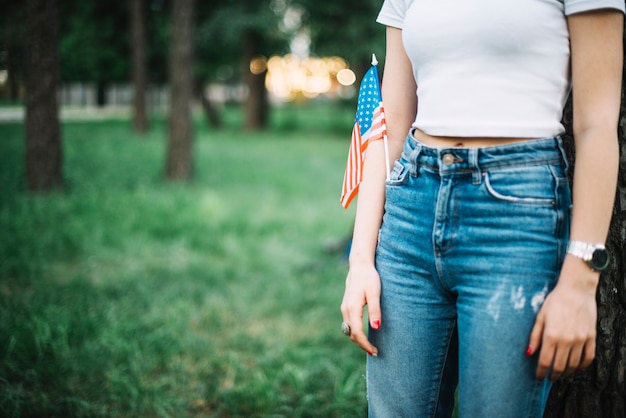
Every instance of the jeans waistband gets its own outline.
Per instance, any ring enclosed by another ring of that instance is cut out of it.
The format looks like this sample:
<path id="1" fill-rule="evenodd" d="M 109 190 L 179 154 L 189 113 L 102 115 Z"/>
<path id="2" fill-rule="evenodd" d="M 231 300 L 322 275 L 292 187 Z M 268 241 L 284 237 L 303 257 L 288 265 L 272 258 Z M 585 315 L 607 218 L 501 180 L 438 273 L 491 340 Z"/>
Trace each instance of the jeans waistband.
<path id="1" fill-rule="evenodd" d="M 562 164 L 567 169 L 567 160 L 561 137 L 545 138 L 525 141 L 508 144 L 471 148 L 451 147 L 434 148 L 420 142 L 410 131 L 404 146 L 404 157 L 416 167 L 421 166 L 437 171 L 442 175 L 473 172 L 474 182 L 480 183 L 480 176 L 482 171 L 513 166 L 527 166 L 549 164 Z"/>

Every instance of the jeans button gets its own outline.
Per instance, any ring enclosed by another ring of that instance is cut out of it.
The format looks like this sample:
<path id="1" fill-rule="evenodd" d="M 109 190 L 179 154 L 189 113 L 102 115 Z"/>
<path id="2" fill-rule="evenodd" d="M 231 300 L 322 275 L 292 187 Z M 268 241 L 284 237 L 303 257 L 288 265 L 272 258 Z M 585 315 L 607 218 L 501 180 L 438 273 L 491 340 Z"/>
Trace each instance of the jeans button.
<path id="1" fill-rule="evenodd" d="M 442 159 L 444 164 L 449 166 L 453 164 L 455 159 L 455 157 L 451 154 L 445 154 Z"/>

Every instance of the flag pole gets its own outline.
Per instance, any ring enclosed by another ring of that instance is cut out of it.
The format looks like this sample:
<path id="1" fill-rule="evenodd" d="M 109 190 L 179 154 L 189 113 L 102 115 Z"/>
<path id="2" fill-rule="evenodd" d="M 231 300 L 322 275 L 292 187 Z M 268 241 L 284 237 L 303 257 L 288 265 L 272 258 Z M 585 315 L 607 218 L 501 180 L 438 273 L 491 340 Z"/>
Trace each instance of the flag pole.
<path id="1" fill-rule="evenodd" d="M 388 140 L 387 135 L 385 130 L 383 137 L 384 152 L 385 160 L 386 180 L 389 181 L 390 169 L 389 157 Z M 372 65 L 377 67 L 378 62 L 374 53 L 372 55 Z M 380 81 L 378 80 L 379 97 L 380 97 L 382 102 L 382 95 L 380 91 Z"/>

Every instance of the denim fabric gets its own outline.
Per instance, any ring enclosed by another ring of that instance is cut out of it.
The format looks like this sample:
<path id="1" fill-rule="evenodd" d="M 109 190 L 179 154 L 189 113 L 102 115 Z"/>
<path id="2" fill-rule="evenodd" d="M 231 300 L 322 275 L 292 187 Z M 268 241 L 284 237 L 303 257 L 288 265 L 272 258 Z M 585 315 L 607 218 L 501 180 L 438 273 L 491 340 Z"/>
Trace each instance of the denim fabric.
<path id="1" fill-rule="evenodd" d="M 541 417 L 550 388 L 549 381 L 536 381 L 537 356 L 526 357 L 525 353 L 531 329 L 542 302 L 555 285 L 564 256 L 568 237 L 571 202 L 564 152 L 559 138 L 541 139 L 512 144 L 479 148 L 430 148 L 408 135 L 402 156 L 395 164 L 386 189 L 386 204 L 376 257 L 376 266 L 381 278 L 382 325 L 379 331 L 369 330 L 370 339 L 379 349 L 379 357 L 367 357 L 367 380 L 370 417 L 450 417 L 454 404 L 454 393 L 458 383 L 459 416 L 463 418 L 490 418 Z"/>

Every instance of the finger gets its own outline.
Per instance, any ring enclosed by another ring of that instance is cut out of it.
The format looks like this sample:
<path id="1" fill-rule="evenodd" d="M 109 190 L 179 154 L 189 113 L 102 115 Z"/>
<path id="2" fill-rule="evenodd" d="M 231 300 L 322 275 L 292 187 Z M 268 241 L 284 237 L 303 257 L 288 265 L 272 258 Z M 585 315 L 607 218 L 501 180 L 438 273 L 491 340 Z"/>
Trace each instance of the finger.
<path id="1" fill-rule="evenodd" d="M 565 377 L 573 373 L 581 368 L 581 366 L 584 354 L 584 344 L 573 345 L 570 352 L 569 359 L 567 366 L 567 368 L 561 377 Z"/>
<path id="2" fill-rule="evenodd" d="M 591 338 L 585 343 L 583 355 L 581 362 L 579 366 L 579 370 L 588 367 L 593 361 L 595 357 L 596 345 L 595 335 L 593 338 Z"/>
<path id="3" fill-rule="evenodd" d="M 355 331 L 353 331 L 350 337 L 351 340 L 371 356 L 378 356 L 378 351 L 376 347 L 370 343 L 367 337 L 363 331 L 361 326 Z"/>
<path id="4" fill-rule="evenodd" d="M 351 307 L 347 304 L 342 304 L 343 319 L 350 327 L 350 333 L 349 338 L 362 349 L 370 355 L 377 355 L 378 351 L 376 347 L 371 344 L 364 333 L 362 324 L 363 320 L 363 307 Z"/>
<path id="5" fill-rule="evenodd" d="M 367 337 L 364 332 L 362 324 L 362 318 L 360 317 L 356 320 L 352 320 L 349 318 L 344 320 L 350 327 L 350 333 L 349 338 L 358 346 L 369 354 L 374 356 L 378 354 L 377 348 L 370 343 Z"/>
<path id="6" fill-rule="evenodd" d="M 545 325 L 543 311 L 540 311 L 536 319 L 530 335 L 528 345 L 526 349 L 526 355 L 530 356 L 536 353 L 538 348 L 540 347 L 542 337 Z"/>
<path id="7" fill-rule="evenodd" d="M 554 345 L 548 344 L 544 341 L 539 351 L 539 355 L 536 375 L 538 380 L 542 380 L 545 379 L 552 364 L 555 354 L 555 349 Z"/>
<path id="8" fill-rule="evenodd" d="M 566 342 L 556 347 L 555 353 L 553 359 L 552 369 L 549 377 L 551 381 L 555 381 L 561 377 L 567 370 L 572 348 L 571 343 Z"/>
<path id="9" fill-rule="evenodd" d="M 546 332 L 545 316 L 543 314 L 543 310 L 541 310 L 537 318 L 534 329 L 531 333 L 531 341 L 539 346 L 538 352 L 537 379 L 541 380 L 545 379 L 549 371 L 553 367 L 553 363 L 557 352 L 557 346 L 555 340 L 549 336 Z"/>
<path id="10" fill-rule="evenodd" d="M 381 325 L 381 318 L 382 318 L 380 306 L 380 295 L 379 293 L 375 295 L 368 295 L 368 315 L 369 323 L 372 329 L 376 330 L 380 329 Z"/>
<path id="11" fill-rule="evenodd" d="M 349 325 L 353 331 L 358 327 L 361 327 L 362 320 L 364 308 L 364 303 L 360 301 L 349 298 L 344 297 L 341 306 L 341 310 L 343 318 L 343 321 Z"/>

